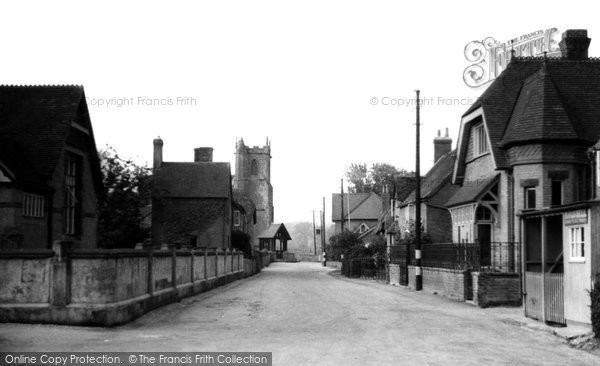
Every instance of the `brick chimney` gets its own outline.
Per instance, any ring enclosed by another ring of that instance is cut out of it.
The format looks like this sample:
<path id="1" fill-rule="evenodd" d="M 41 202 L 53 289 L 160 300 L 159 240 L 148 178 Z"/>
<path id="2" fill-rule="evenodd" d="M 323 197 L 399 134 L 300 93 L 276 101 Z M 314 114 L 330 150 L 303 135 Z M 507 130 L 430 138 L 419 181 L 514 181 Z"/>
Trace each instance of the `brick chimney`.
<path id="1" fill-rule="evenodd" d="M 197 162 L 213 162 L 213 148 L 209 147 L 200 147 L 194 149 L 194 161 Z"/>
<path id="2" fill-rule="evenodd" d="M 388 184 L 384 184 L 382 188 L 382 196 L 381 194 L 382 202 L 382 212 L 385 213 L 390 207 L 390 197 L 389 188 Z"/>
<path id="3" fill-rule="evenodd" d="M 154 149 L 153 154 L 153 168 L 156 169 L 161 167 L 163 160 L 163 140 L 159 137 L 157 137 L 157 138 L 153 140 Z"/>
<path id="4" fill-rule="evenodd" d="M 452 140 L 449 136 L 448 128 L 446 128 L 445 136 L 443 137 L 441 136 L 441 132 L 442 131 L 438 130 L 438 136 L 434 138 L 434 163 L 438 161 L 442 156 L 450 152 L 452 144 Z"/>
<path id="5" fill-rule="evenodd" d="M 562 39 L 559 44 L 559 45 L 561 51 L 562 57 L 571 60 L 583 60 L 588 59 L 588 49 L 591 39 L 587 37 L 587 30 L 583 29 L 571 29 L 566 31 L 562 35 Z"/>

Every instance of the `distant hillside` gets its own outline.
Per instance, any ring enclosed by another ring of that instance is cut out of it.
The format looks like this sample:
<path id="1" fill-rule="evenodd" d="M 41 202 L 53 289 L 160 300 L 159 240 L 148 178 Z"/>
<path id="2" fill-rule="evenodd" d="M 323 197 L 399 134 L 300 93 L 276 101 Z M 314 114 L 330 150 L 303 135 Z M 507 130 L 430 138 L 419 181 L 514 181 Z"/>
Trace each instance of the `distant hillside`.
<path id="1" fill-rule="evenodd" d="M 314 248 L 313 229 L 312 222 L 293 222 L 289 223 L 284 223 L 293 241 L 288 242 L 288 252 L 299 253 L 314 254 Z M 327 240 L 333 232 L 333 224 L 326 228 L 326 232 Z M 321 247 L 320 236 L 317 234 L 317 253 L 320 253 Z"/>

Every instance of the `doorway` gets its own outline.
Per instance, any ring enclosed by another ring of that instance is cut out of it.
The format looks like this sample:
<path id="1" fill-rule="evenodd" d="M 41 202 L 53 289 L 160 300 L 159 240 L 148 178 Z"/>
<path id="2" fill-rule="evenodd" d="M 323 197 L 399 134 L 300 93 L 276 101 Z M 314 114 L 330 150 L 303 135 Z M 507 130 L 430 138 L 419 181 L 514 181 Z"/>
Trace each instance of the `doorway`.
<path id="1" fill-rule="evenodd" d="M 488 223 L 477 223 L 477 236 L 479 245 L 480 255 L 480 266 L 491 266 L 491 243 L 492 225 Z"/>

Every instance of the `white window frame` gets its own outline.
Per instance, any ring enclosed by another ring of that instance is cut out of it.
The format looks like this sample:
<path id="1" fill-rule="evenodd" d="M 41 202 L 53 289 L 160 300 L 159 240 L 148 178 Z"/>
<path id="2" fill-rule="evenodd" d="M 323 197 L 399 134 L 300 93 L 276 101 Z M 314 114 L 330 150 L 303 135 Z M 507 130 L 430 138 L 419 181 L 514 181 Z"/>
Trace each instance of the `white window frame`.
<path id="1" fill-rule="evenodd" d="M 524 209 L 535 209 L 537 205 L 537 192 L 536 187 L 525 187 L 524 190 Z M 535 205 L 534 207 L 530 207 L 529 204 L 529 192 L 532 191 L 534 192 L 534 200 Z"/>
<path id="2" fill-rule="evenodd" d="M 363 233 L 367 231 L 368 231 L 369 227 L 364 223 L 362 223 L 359 228 L 359 233 Z"/>
<path id="3" fill-rule="evenodd" d="M 478 157 L 489 153 L 489 147 L 487 139 L 487 134 L 485 130 L 485 127 L 483 123 L 473 127 L 473 153 L 474 157 Z"/>
<path id="4" fill-rule="evenodd" d="M 585 226 L 577 226 L 575 227 L 569 227 L 569 242 L 570 258 L 570 262 L 585 262 Z"/>

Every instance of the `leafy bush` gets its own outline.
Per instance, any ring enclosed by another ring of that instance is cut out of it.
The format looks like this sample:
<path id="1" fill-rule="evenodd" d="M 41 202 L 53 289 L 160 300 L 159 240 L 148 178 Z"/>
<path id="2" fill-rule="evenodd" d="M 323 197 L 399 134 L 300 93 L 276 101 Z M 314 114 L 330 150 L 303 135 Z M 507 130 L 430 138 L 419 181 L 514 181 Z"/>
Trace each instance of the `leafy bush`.
<path id="1" fill-rule="evenodd" d="M 592 288 L 590 292 L 591 300 L 591 317 L 592 327 L 596 338 L 600 338 L 600 275 L 597 275 Z"/>
<path id="2" fill-rule="evenodd" d="M 361 239 L 359 239 L 359 234 L 355 233 L 346 230 L 341 233 L 336 234 L 332 235 L 329 239 L 329 243 L 326 250 L 328 260 L 337 261 L 341 261 L 341 255 L 347 256 L 352 252 L 358 251 L 362 246 L 364 249 L 364 245 Z"/>
<path id="3" fill-rule="evenodd" d="M 100 194 L 98 207 L 99 219 L 99 230 L 100 246 L 104 248 L 133 248 L 137 242 L 142 242 L 149 237 L 149 228 L 144 227 L 141 209 L 150 202 L 152 182 L 151 169 L 145 166 L 138 166 L 131 160 L 121 158 L 113 148 L 109 147 L 99 152 L 103 177 L 104 191 Z"/>

